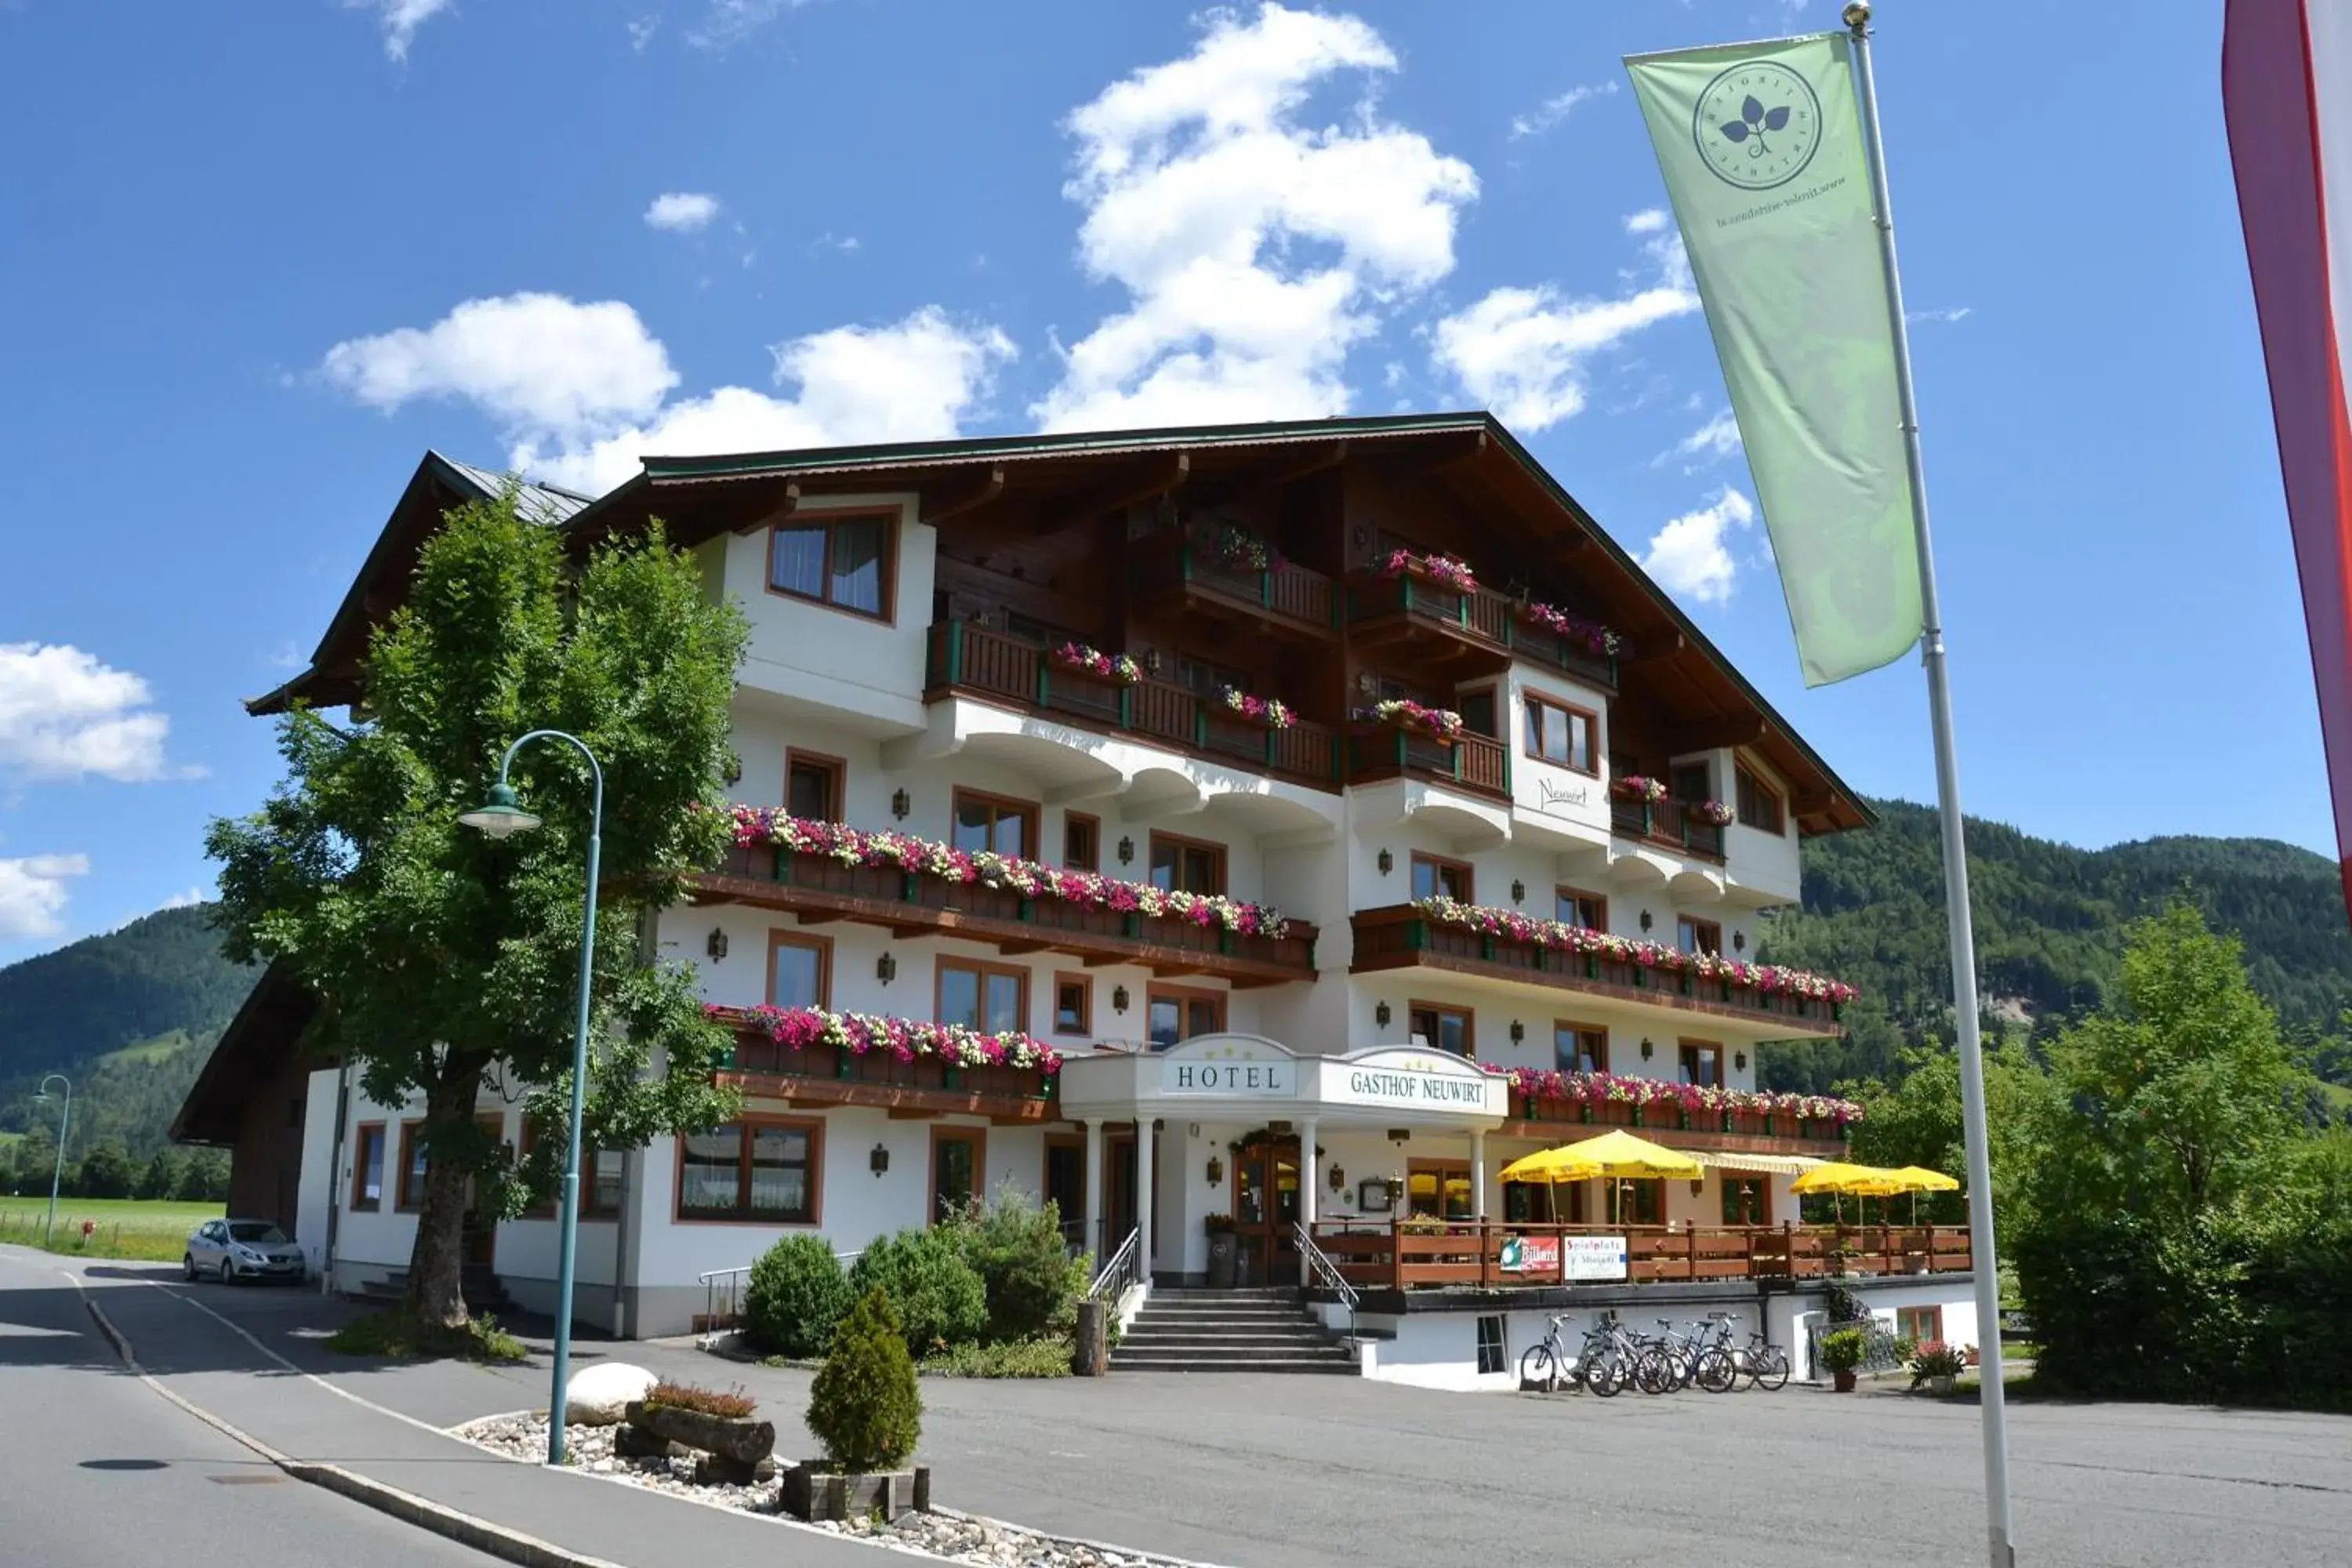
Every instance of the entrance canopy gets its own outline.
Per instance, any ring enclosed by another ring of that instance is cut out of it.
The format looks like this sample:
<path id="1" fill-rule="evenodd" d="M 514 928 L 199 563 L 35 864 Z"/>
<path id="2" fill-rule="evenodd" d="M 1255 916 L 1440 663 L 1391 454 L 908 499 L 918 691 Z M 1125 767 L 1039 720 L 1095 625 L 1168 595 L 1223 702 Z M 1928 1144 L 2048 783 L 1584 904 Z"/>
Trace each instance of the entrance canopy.
<path id="1" fill-rule="evenodd" d="M 1216 1034 L 1192 1037 L 1161 1053 L 1081 1056 L 1065 1061 L 1058 1093 L 1064 1114 L 1075 1120 L 1127 1121 L 1154 1116 L 1199 1120 L 1313 1119 L 1321 1124 L 1482 1130 L 1502 1124 L 1508 1111 L 1508 1079 L 1449 1053 L 1423 1047 L 1378 1047 L 1339 1056 L 1304 1055 L 1264 1036 Z"/>

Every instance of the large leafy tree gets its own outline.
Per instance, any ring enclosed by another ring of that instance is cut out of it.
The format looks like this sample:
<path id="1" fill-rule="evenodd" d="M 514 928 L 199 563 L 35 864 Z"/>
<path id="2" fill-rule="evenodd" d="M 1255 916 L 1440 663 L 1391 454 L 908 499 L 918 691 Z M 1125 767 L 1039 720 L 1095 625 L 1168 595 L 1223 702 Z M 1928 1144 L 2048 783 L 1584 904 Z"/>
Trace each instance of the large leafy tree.
<path id="1" fill-rule="evenodd" d="M 257 815 L 212 824 L 207 851 L 221 863 L 222 921 L 232 957 L 282 962 L 322 999 L 317 1045 L 349 1055 L 370 1098 L 393 1105 L 423 1095 L 426 1181 L 408 1278 L 411 1307 L 425 1320 L 455 1326 L 467 1315 L 459 1289 L 464 1215 L 470 1205 L 510 1215 L 549 1187 L 563 1155 L 561 1110 L 569 1088 L 591 783 L 586 764 L 568 746 L 538 744 L 518 757 L 513 779 L 543 826 L 500 841 L 459 826 L 457 814 L 482 799 L 506 745 L 529 730 L 553 726 L 583 737 L 604 764 L 605 785 L 587 1146 L 638 1148 L 660 1132 L 710 1123 L 732 1112 L 711 1076 L 724 1037 L 704 1019 L 689 971 L 654 961 L 649 921 L 722 851 L 724 819 L 697 803 L 722 798 L 733 677 L 745 635 L 740 610 L 709 598 L 694 562 L 660 535 L 609 543 L 570 563 L 553 533 L 518 518 L 512 496 L 453 510 L 422 551 L 407 601 L 372 637 L 364 700 L 349 731 L 298 709 L 278 726 L 289 776 Z M 525 1166 L 476 1125 L 476 1106 L 486 1089 L 523 1101 L 543 1132 Z"/>

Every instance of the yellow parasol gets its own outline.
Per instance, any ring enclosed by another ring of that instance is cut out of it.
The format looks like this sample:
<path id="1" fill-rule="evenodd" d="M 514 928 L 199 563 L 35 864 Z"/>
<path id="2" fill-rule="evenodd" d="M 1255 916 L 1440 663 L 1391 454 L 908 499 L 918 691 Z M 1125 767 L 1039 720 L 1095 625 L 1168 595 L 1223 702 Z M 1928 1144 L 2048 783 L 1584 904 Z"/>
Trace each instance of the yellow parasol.
<path id="1" fill-rule="evenodd" d="M 1887 1184 L 1895 1173 L 1887 1169 L 1843 1162 L 1831 1162 L 1798 1176 L 1791 1184 L 1791 1192 L 1802 1195 L 1828 1193 L 1880 1195 L 1904 1189 Z"/>
<path id="2" fill-rule="evenodd" d="M 1958 1190 L 1959 1181 L 1943 1173 L 1916 1165 L 1896 1168 L 1887 1173 L 1891 1192 L 1908 1192 L 1912 1197 L 1912 1223 L 1917 1225 L 1917 1194 L 1922 1192 L 1944 1192 Z"/>
<path id="3" fill-rule="evenodd" d="M 1704 1178 L 1705 1169 L 1696 1160 L 1620 1130 L 1601 1136 L 1538 1152 L 1515 1162 L 1499 1174 L 1502 1181 L 1563 1183 L 1605 1177 L 1614 1179 L 1660 1178 L 1697 1181 Z M 1553 1215 L 1558 1219 L 1555 1195 Z"/>

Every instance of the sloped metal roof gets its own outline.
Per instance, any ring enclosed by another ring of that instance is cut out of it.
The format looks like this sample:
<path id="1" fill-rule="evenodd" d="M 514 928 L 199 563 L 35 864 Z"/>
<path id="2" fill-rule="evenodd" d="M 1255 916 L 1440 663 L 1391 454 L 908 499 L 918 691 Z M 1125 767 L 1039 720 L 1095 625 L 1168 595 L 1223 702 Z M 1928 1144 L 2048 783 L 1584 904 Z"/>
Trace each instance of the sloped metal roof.
<path id="1" fill-rule="evenodd" d="M 485 499 L 499 495 L 512 477 L 518 479 L 517 511 L 527 520 L 546 526 L 561 525 L 589 504 L 593 498 L 545 482 L 530 481 L 452 458 L 435 451 L 432 455 L 480 491 Z"/>

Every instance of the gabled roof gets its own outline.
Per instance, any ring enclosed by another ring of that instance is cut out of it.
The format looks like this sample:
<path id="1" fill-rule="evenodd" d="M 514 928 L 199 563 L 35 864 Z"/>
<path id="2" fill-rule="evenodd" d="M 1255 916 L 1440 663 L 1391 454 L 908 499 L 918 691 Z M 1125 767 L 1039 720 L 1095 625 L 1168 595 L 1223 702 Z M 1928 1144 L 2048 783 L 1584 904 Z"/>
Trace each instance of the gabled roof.
<path id="1" fill-rule="evenodd" d="M 283 966 L 274 963 L 265 969 L 215 1047 L 169 1127 L 168 1137 L 175 1143 L 231 1145 L 236 1141 L 248 1100 L 258 1087 L 271 1079 L 299 1042 L 320 1006 L 316 995 L 291 977 Z"/>

